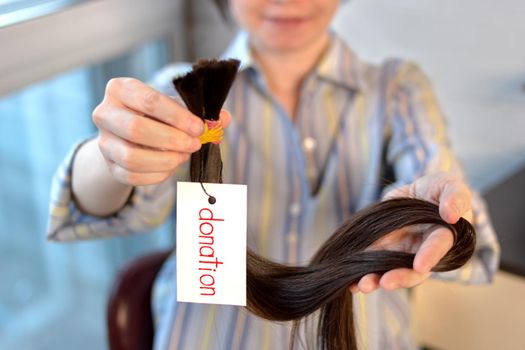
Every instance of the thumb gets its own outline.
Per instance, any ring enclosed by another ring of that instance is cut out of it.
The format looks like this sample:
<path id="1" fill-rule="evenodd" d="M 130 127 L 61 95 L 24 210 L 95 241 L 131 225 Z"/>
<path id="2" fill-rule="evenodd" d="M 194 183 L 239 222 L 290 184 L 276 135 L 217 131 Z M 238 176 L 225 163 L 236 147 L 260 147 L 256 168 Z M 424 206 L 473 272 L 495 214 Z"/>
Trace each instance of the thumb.
<path id="1" fill-rule="evenodd" d="M 231 122 L 232 118 L 231 114 L 226 110 L 224 109 L 223 108 L 220 112 L 219 117 L 221 124 L 223 128 L 227 128 Z"/>

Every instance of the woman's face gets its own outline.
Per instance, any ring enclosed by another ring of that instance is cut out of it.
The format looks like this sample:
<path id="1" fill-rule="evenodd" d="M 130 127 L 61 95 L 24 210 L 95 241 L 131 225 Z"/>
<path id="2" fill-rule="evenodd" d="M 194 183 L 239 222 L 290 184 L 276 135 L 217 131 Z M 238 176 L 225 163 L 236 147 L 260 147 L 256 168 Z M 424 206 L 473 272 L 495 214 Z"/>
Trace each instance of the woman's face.
<path id="1" fill-rule="evenodd" d="M 330 23 L 339 4 L 339 0 L 230 0 L 231 13 L 239 25 L 250 33 L 252 44 L 259 50 L 267 50 L 277 52 L 292 52 L 303 48 L 325 38 Z"/>

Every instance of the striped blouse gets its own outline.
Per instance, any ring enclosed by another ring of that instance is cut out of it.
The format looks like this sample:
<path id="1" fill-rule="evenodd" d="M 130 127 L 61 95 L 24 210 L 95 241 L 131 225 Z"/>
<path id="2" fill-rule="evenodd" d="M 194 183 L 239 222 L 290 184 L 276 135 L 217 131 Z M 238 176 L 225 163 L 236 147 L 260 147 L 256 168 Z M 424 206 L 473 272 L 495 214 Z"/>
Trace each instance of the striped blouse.
<path id="1" fill-rule="evenodd" d="M 379 66 L 360 61 L 344 42 L 332 33 L 330 46 L 302 84 L 295 119 L 291 118 L 269 92 L 262 74 L 250 54 L 247 34 L 240 33 L 223 57 L 236 57 L 243 63 L 224 107 L 233 114 L 233 121 L 226 131 L 226 137 L 221 147 L 224 161 L 224 182 L 248 184 L 248 245 L 258 253 L 276 261 L 292 264 L 305 264 L 316 249 L 352 213 L 377 200 L 391 187 L 409 183 L 423 175 L 438 171 L 462 172 L 451 152 L 442 115 L 428 80 L 416 65 L 400 60 L 389 60 Z M 155 349 L 288 349 L 290 324 L 261 320 L 239 307 L 176 302 L 176 262 L 173 254 L 157 278 L 153 294 L 153 308 L 156 329 Z M 162 222 L 174 207 L 176 177 L 158 185 L 137 188 L 129 202 L 118 214 L 106 219 L 94 218 L 80 212 L 71 199 L 70 178 L 73 149 L 54 179 L 50 210 L 49 238 L 55 240 L 74 240 L 142 232 Z M 354 295 L 358 342 L 361 349 L 415 349 L 410 329 L 408 294 L 406 290 L 390 292 L 380 290 L 367 295 Z M 475 223 L 478 234 L 477 251 L 471 262 L 460 270 L 438 274 L 433 277 L 475 283 L 489 282 L 496 270 L 499 254 L 498 244 L 481 199 L 475 195 Z M 176 95 L 171 83 L 172 77 L 188 69 L 188 65 L 175 64 L 161 71 L 152 82 L 158 90 L 170 95 Z M 304 332 L 300 346 L 312 348 L 312 332 Z"/>

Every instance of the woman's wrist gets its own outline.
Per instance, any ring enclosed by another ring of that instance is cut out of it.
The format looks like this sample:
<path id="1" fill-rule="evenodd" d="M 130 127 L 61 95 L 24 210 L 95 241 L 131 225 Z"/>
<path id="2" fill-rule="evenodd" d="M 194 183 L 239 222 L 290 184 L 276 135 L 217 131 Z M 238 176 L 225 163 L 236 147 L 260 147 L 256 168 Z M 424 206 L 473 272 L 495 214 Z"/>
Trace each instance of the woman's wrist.
<path id="1" fill-rule="evenodd" d="M 110 172 L 105 160 L 99 148 L 97 139 L 93 139 L 80 146 L 73 160 L 72 169 L 72 194 L 78 208 L 87 214 L 98 216 L 108 216 L 122 209 L 128 201 L 133 189 L 131 185 L 122 183 L 116 180 Z"/>

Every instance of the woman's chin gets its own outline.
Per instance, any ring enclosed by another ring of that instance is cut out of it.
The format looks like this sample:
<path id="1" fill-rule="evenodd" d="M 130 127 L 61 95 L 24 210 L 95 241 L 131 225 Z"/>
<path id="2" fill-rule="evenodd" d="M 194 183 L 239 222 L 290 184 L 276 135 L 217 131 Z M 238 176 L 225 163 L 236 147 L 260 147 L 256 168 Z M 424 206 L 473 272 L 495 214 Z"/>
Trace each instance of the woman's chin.
<path id="1" fill-rule="evenodd" d="M 286 34 L 288 35 L 271 36 L 257 40 L 260 45 L 265 49 L 273 52 L 290 53 L 296 51 L 300 51 L 313 44 L 316 39 L 303 35 Z"/>

